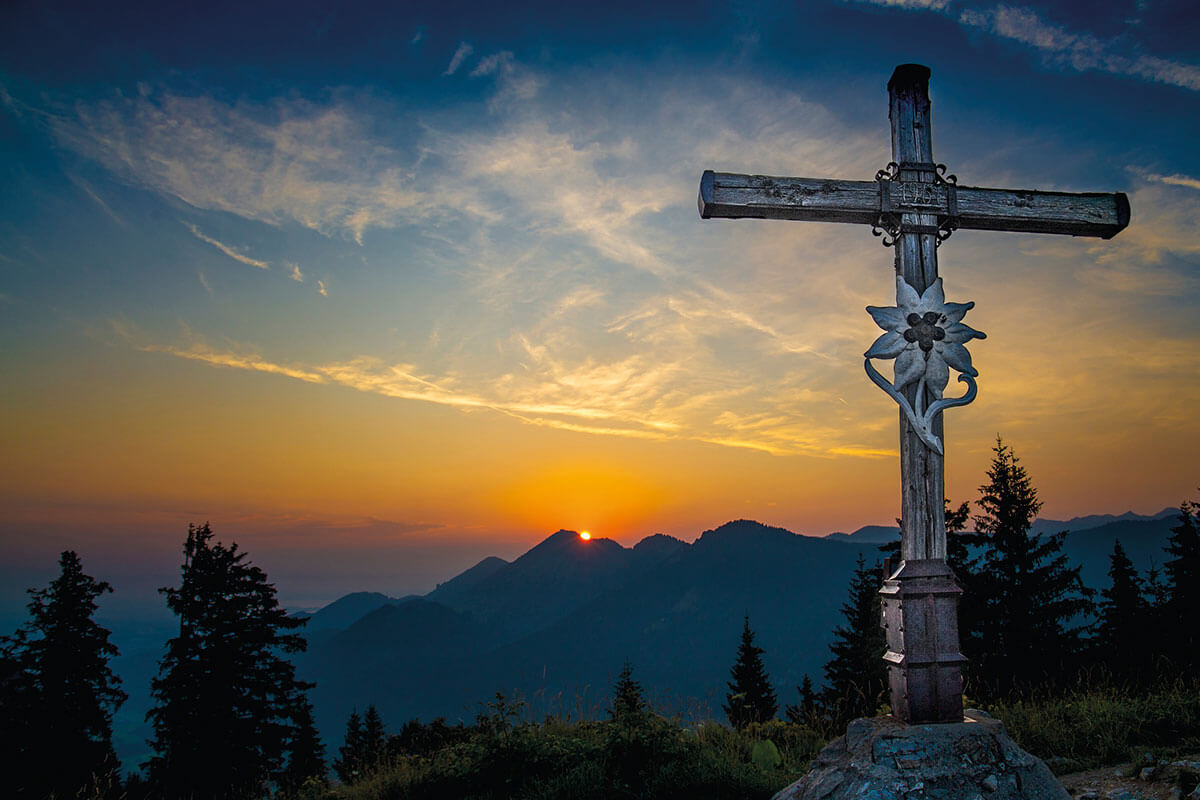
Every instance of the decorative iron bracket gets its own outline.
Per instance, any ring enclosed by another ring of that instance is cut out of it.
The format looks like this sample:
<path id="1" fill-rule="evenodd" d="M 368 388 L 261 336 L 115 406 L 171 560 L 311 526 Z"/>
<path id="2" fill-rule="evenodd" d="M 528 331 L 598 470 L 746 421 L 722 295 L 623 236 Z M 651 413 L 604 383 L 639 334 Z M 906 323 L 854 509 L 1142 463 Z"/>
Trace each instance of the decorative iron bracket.
<path id="1" fill-rule="evenodd" d="M 928 162 L 889 162 L 885 168 L 877 171 L 875 179 L 879 186 L 879 213 L 871 229 L 874 235 L 883 237 L 884 246 L 893 246 L 900 236 L 907 233 L 934 235 L 938 246 L 947 239 L 958 226 L 957 175 L 946 173 L 947 165 Z M 937 216 L 937 225 L 905 224 L 902 217 L 905 212 Z"/>

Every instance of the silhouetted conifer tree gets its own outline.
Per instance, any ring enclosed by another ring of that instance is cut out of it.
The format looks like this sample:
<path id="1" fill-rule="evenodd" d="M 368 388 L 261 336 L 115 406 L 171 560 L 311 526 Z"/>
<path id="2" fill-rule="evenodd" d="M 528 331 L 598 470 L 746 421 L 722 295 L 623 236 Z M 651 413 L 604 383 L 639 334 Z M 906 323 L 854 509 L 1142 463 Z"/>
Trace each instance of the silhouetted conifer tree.
<path id="1" fill-rule="evenodd" d="M 0 644 L 0 745 L 9 764 L 4 779 L 7 789 L 20 797 L 114 796 L 120 785 L 119 765 L 112 746 L 112 714 L 127 697 L 107 662 L 119 652 L 109 641 L 110 632 L 92 620 L 100 594 L 113 591 L 109 584 L 85 574 L 76 552 L 64 550 L 59 559 L 61 574 L 44 589 L 30 591 L 29 622 Z"/>
<path id="2" fill-rule="evenodd" d="M 334 769 L 341 781 L 346 784 L 352 784 L 364 775 L 363 755 L 365 748 L 363 733 L 362 720 L 355 708 L 349 716 L 347 720 L 344 743 L 339 749 L 339 756 L 334 763 Z"/>
<path id="3" fill-rule="evenodd" d="M 646 706 L 641 685 L 631 677 L 633 671 L 630 662 L 626 660 L 614 687 L 612 706 L 610 710 L 610 718 L 614 721 L 634 718 L 646 711 Z"/>
<path id="4" fill-rule="evenodd" d="M 301 651 L 306 647 L 302 636 L 283 632 L 299 628 L 305 621 L 288 617 L 276 600 L 275 589 L 261 569 L 245 562 L 246 553 L 213 542 L 208 524 L 189 527 L 179 588 L 163 588 L 169 608 L 180 617 L 180 633 L 169 641 L 151 690 L 157 704 L 146 714 L 156 733 L 151 743 L 157 754 L 148 762 L 151 783 L 164 798 L 203 798 L 254 797 L 264 794 L 267 784 L 281 777 L 285 752 L 294 734 L 301 693 L 311 685 L 296 680 L 293 665 L 280 654 Z"/>
<path id="5" fill-rule="evenodd" d="M 754 722 L 764 722 L 775 717 L 778 709 L 777 699 L 768 679 L 761 657 L 765 650 L 754 645 L 754 635 L 746 615 L 736 661 L 731 670 L 732 680 L 728 683 L 729 691 L 723 708 L 731 724 L 736 728 L 741 729 Z"/>
<path id="6" fill-rule="evenodd" d="M 1135 678 L 1149 662 L 1148 657 L 1150 626 L 1150 607 L 1146 597 L 1146 587 L 1118 539 L 1110 556 L 1110 587 L 1101 591 L 1102 598 L 1098 606 L 1098 619 L 1093 640 L 1098 660 L 1109 667 L 1116 678 Z"/>
<path id="7" fill-rule="evenodd" d="M 825 704 L 836 721 L 845 721 L 862 716 L 874 716 L 888 686 L 886 666 L 882 658 L 886 648 L 886 639 L 881 624 L 882 605 L 878 592 L 882 584 L 881 567 L 878 563 L 867 569 L 864 557 L 860 554 L 848 589 L 847 600 L 841 609 L 845 622 L 834 630 L 834 641 L 829 645 L 833 658 L 824 667 L 826 681 Z"/>
<path id="8" fill-rule="evenodd" d="M 785 710 L 785 715 L 789 722 L 811 726 L 816 725 L 818 714 L 818 700 L 809 675 L 804 674 L 801 685 L 797 689 L 799 700 L 799 705 L 786 705 Z"/>
<path id="9" fill-rule="evenodd" d="M 345 742 L 339 751 L 339 759 L 335 761 L 334 768 L 343 783 L 352 784 L 380 770 L 386 763 L 389 750 L 388 736 L 381 716 L 374 705 L 369 705 L 365 714 L 360 718 L 356 709 L 351 714 L 347 721 Z"/>
<path id="10" fill-rule="evenodd" d="M 1082 625 L 1070 626 L 1071 621 L 1090 609 L 1089 590 L 1082 586 L 1079 567 L 1070 567 L 1062 550 L 1066 533 L 1033 537 L 1029 531 L 1042 505 L 1026 471 L 1010 449 L 998 437 L 987 483 L 980 487 L 979 513 L 973 519 L 985 549 L 971 582 L 978 600 L 977 617 L 963 639 L 964 652 L 971 660 L 969 675 L 974 683 L 967 690 L 973 697 L 989 699 L 1004 695 L 1012 689 L 1063 675 L 1081 648 Z"/>
<path id="11" fill-rule="evenodd" d="M 368 772 L 376 772 L 385 764 L 387 751 L 387 735 L 384 723 L 381 716 L 374 705 L 369 705 L 363 720 L 361 762 Z"/>
<path id="12" fill-rule="evenodd" d="M 327 769 L 325 759 L 325 751 L 315 727 L 312 714 L 313 708 L 307 697 L 301 696 L 293 716 L 295 725 L 288 747 L 288 756 L 287 765 L 280 783 L 284 797 L 297 797 L 307 781 L 314 781 L 324 786 L 327 781 Z"/>
<path id="13" fill-rule="evenodd" d="M 1200 668 L 1200 637 L 1196 630 L 1196 622 L 1200 617 L 1200 502 L 1186 502 L 1180 505 L 1179 524 L 1173 528 L 1165 550 L 1172 558 L 1163 564 L 1166 576 L 1164 612 L 1165 616 L 1161 629 L 1169 653 L 1183 669 L 1188 670 Z"/>

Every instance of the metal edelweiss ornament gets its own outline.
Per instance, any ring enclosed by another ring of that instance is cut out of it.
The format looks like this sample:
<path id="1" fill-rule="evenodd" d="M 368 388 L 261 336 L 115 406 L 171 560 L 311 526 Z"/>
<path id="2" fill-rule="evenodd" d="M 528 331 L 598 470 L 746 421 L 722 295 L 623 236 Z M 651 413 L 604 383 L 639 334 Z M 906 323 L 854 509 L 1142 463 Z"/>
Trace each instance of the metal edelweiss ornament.
<path id="1" fill-rule="evenodd" d="M 867 307 L 867 311 L 884 332 L 865 354 L 865 369 L 870 378 L 897 402 L 913 428 L 927 445 L 939 454 L 944 454 L 941 440 L 932 433 L 932 423 L 937 414 L 947 408 L 968 404 L 975 398 L 977 387 L 974 380 L 978 373 L 964 344 L 973 338 L 986 338 L 984 334 L 960 322 L 975 303 L 946 303 L 941 278 L 937 278 L 921 295 L 898 274 L 897 279 L 897 307 Z M 967 392 L 959 398 L 944 398 L 943 393 L 949 381 L 949 366 L 959 372 L 958 380 L 967 384 Z M 875 358 L 895 359 L 894 380 L 890 382 L 875 369 L 870 360 Z M 902 391 L 913 382 L 919 384 L 915 396 L 915 408 Z M 935 401 L 925 407 L 927 389 Z"/>

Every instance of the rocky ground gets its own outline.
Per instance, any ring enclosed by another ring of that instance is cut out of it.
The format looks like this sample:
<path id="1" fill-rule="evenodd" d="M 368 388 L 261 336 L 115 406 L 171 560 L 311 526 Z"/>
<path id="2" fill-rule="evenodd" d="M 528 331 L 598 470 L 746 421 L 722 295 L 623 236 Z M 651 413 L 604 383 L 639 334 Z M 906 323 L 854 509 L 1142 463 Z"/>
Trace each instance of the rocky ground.
<path id="1" fill-rule="evenodd" d="M 1157 761 L 1151 754 L 1147 754 L 1139 762 L 1057 776 L 1075 800 L 1200 800 L 1200 753 L 1183 758 Z"/>

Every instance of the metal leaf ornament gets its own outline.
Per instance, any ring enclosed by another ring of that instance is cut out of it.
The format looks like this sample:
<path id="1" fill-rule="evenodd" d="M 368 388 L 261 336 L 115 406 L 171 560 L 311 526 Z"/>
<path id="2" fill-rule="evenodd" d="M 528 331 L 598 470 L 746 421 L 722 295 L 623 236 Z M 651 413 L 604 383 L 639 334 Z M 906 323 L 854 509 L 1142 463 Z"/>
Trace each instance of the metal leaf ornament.
<path id="1" fill-rule="evenodd" d="M 974 400 L 977 390 L 974 379 L 978 373 L 964 344 L 974 338 L 986 338 L 984 334 L 960 322 L 975 303 L 946 303 L 940 276 L 921 295 L 898 274 L 897 279 L 897 305 L 892 307 L 867 307 L 867 311 L 884 332 L 865 354 L 865 368 L 869 377 L 898 403 L 914 429 L 928 447 L 944 455 L 942 441 L 932 433 L 932 423 L 937 414 L 949 407 L 964 405 Z M 944 398 L 943 393 L 948 383 L 950 366 L 959 372 L 958 381 L 968 384 L 966 393 L 958 398 Z M 875 369 L 871 359 L 895 359 L 894 379 L 890 382 Z M 912 383 L 918 383 L 915 408 L 901 392 Z M 934 399 L 926 408 L 926 389 Z"/>

